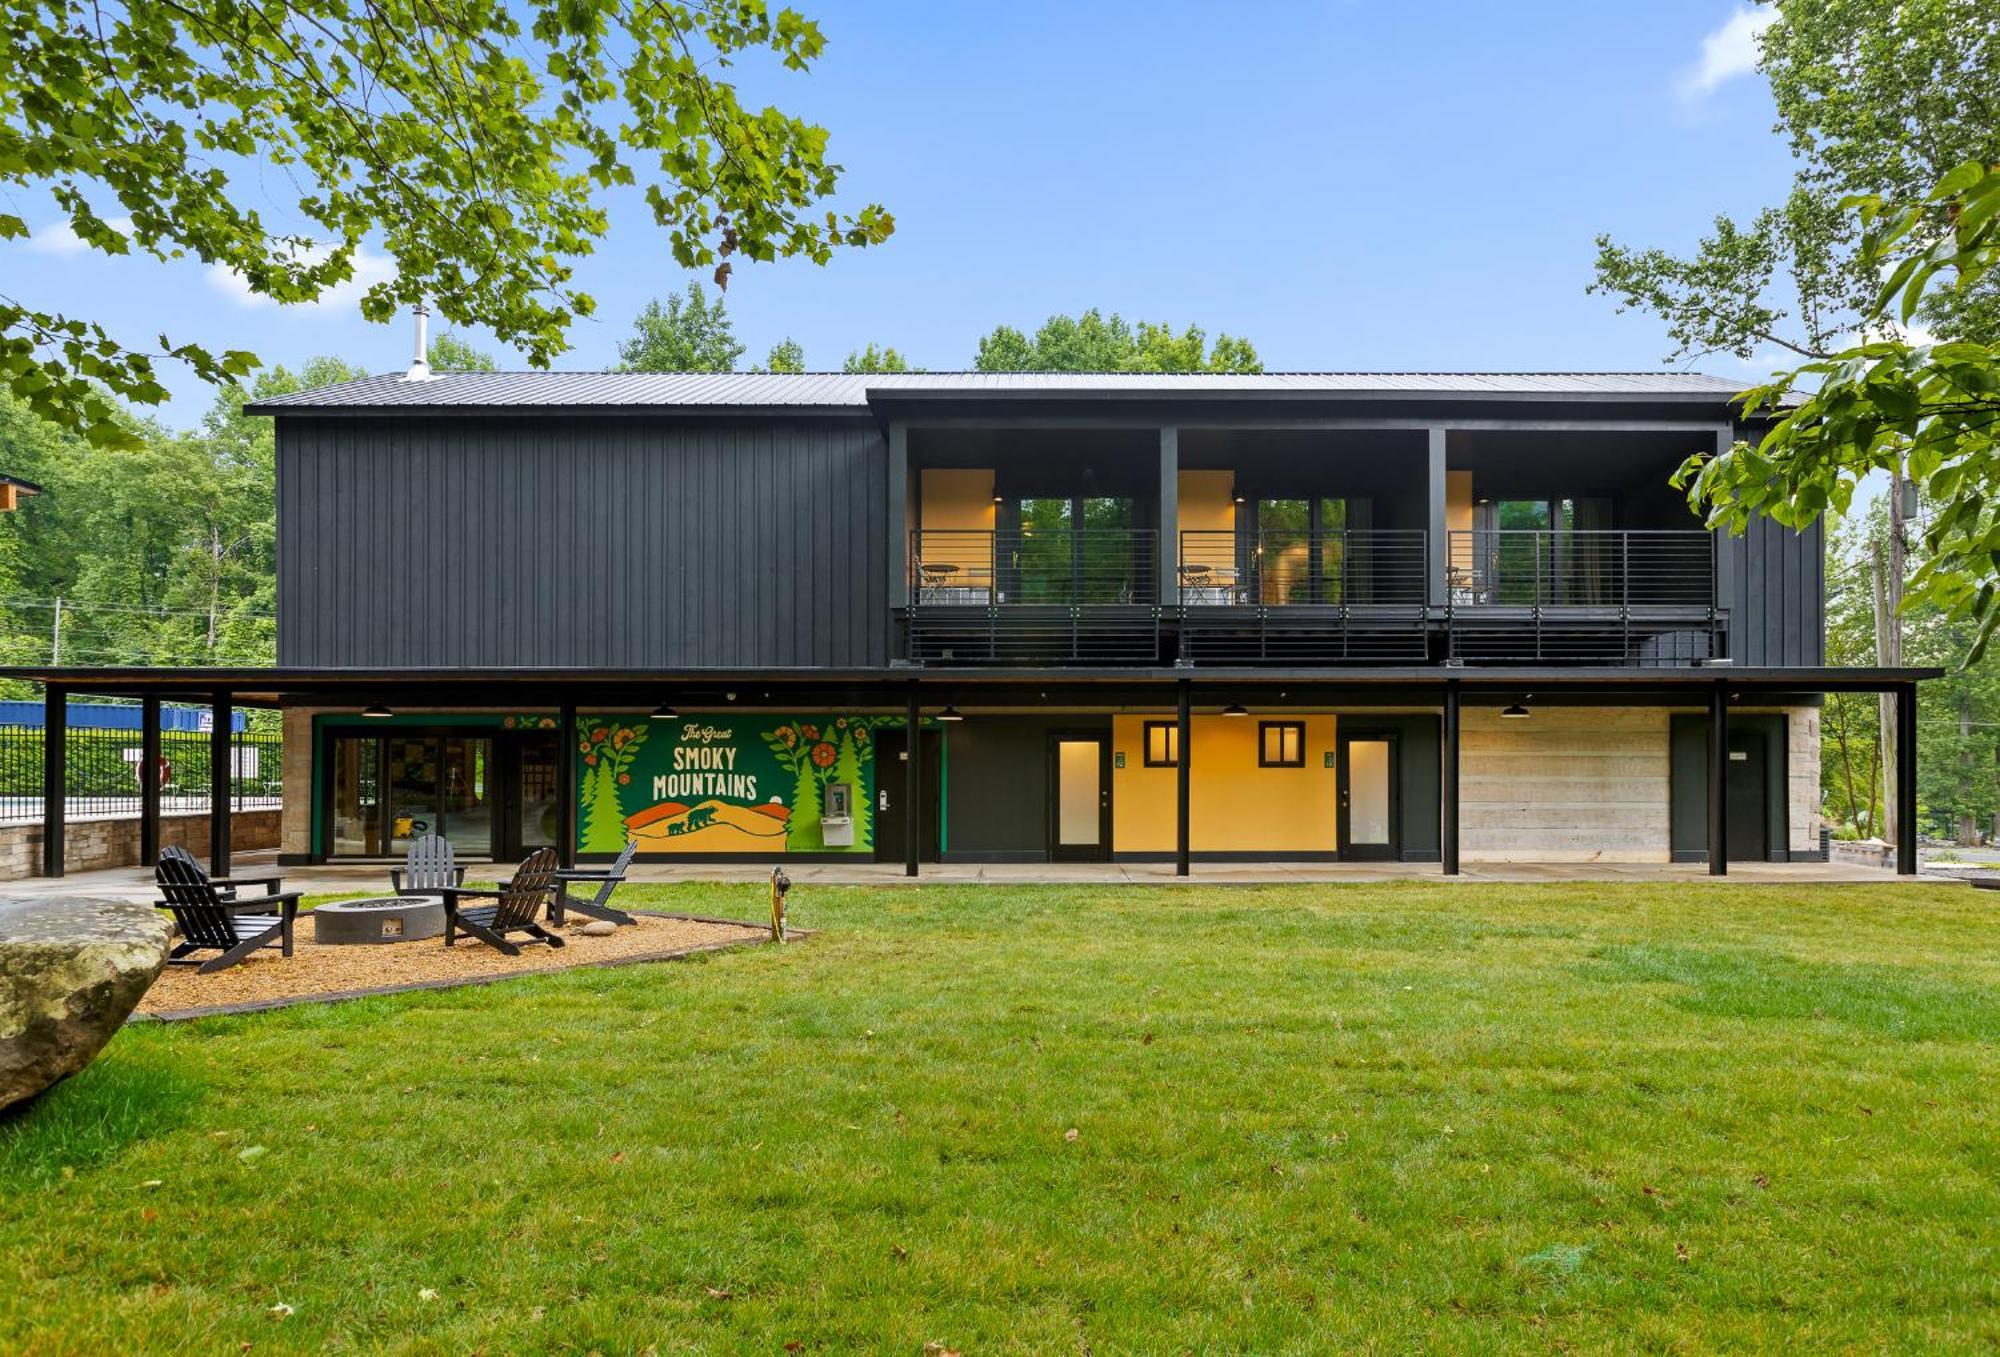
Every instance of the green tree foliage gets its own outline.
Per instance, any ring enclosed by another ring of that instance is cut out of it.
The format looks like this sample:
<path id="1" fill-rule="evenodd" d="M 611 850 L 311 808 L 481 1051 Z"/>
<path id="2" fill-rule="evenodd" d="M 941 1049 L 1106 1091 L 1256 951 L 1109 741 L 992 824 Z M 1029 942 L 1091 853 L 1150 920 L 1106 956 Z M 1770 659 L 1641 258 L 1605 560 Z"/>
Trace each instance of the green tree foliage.
<path id="1" fill-rule="evenodd" d="M 1600 236 L 1593 291 L 1617 297 L 1620 308 L 1652 313 L 1666 324 L 1677 360 L 1724 352 L 1746 360 L 1773 348 L 1816 359 L 1833 354 L 1869 313 L 1877 281 L 1860 258 L 1858 233 L 1841 200 L 1857 193 L 1915 202 L 1945 173 L 1965 160 L 2000 161 L 2000 13 L 1989 0 L 1787 0 L 1763 36 L 1760 69 L 1769 80 L 1782 131 L 1798 157 L 1798 169 L 1786 200 L 1742 224 L 1724 215 L 1689 256 L 1626 246 Z M 1919 318 L 1946 338 L 2000 338 L 2000 296 L 1990 285 L 1931 295 Z M 1914 225 L 1920 239 L 1932 244 L 1950 232 L 1943 214 L 1932 210 Z"/>
<path id="2" fill-rule="evenodd" d="M 335 359 L 315 359 L 297 373 L 277 366 L 262 373 L 249 391 L 223 390 L 199 428 L 179 434 L 133 419 L 130 443 L 93 444 L 11 399 L 0 399 L 0 461 L 45 489 L 0 523 L 0 648 L 9 663 L 138 664 L 271 663 L 275 661 L 275 451 L 270 419 L 241 414 L 242 401 L 366 375 Z M 54 650 L 56 599 L 63 605 L 61 651 Z"/>
<path id="3" fill-rule="evenodd" d="M 842 372 L 853 374 L 908 372 L 912 370 L 902 355 L 894 347 L 880 346 L 871 341 L 864 349 L 850 351 L 843 363 Z"/>
<path id="4" fill-rule="evenodd" d="M 1211 349 L 1201 328 L 1192 326 L 1176 334 L 1169 325 L 1140 322 L 1134 327 L 1115 312 L 1108 317 L 1093 308 L 1076 317 L 1050 316 L 1031 339 L 1009 326 L 1001 325 L 980 340 L 973 368 L 986 372 L 1126 372 L 1181 373 L 1200 372 L 1253 373 L 1263 371 L 1253 346 L 1248 341 L 1221 333 Z"/>
<path id="5" fill-rule="evenodd" d="M 1899 472 L 1918 486 L 1928 513 L 1909 599 L 1935 606 L 1951 621 L 1968 620 L 1978 628 L 1967 659 L 1976 662 L 2000 620 L 2000 446 L 1994 434 L 2000 415 L 2000 345 L 1966 340 L 1918 345 L 1902 339 L 1876 339 L 1802 365 L 1743 395 L 1744 409 L 1776 419 L 1759 444 L 1739 443 L 1726 455 L 1692 458 L 1679 474 L 1693 504 L 1715 525 L 1741 531 L 1755 514 L 1800 528 L 1827 512 L 1845 516 L 1861 478 L 1875 472 Z M 1872 196 L 1855 200 L 1864 234 L 1858 257 L 1871 273 L 1886 278 L 1865 316 L 1867 330 L 1882 334 L 1886 322 L 1909 320 L 1937 282 L 1949 281 L 1949 293 L 1971 293 L 1986 284 L 2000 256 L 2000 170 L 1970 161 L 1944 177 L 1922 201 L 1897 205 Z M 1942 240 L 1929 240 L 1928 223 L 1940 215 L 1952 225 Z"/>
<path id="6" fill-rule="evenodd" d="M 650 301 L 634 321 L 634 336 L 619 345 L 619 370 L 631 372 L 697 372 L 720 373 L 733 371 L 747 347 L 737 340 L 721 295 L 711 303 L 699 282 L 689 282 L 684 295 L 668 296 L 664 305 L 657 299 Z"/>
<path id="7" fill-rule="evenodd" d="M 52 197 L 78 239 L 105 253 L 194 258 L 238 273 L 255 293 L 286 303 L 309 301 L 353 277 L 364 246 L 379 241 L 395 271 L 362 295 L 361 312 L 377 322 L 420 300 L 451 322 L 483 327 L 542 367 L 564 350 L 570 324 L 597 304 L 573 283 L 574 263 L 605 233 L 609 195 L 636 186 L 682 267 L 709 269 L 725 288 L 734 257 L 828 260 L 837 249 L 882 242 L 893 219 L 875 204 L 848 215 L 818 210 L 839 182 L 824 130 L 774 108 L 745 109 L 724 73 L 753 54 L 802 73 L 823 53 L 824 37 L 814 22 L 759 0 L 720 4 L 592 0 L 298 0 L 283 7 L 227 0 L 0 0 L 0 184 Z M 156 364 L 175 360 L 216 384 L 247 375 L 255 357 L 161 338 L 156 347 L 136 346 L 91 321 L 0 298 L 0 376 L 29 410 L 100 445 L 139 446 L 146 435 L 116 405 L 164 400 Z M 0 239 L 32 234 L 23 217 L 0 211 Z"/>
<path id="8" fill-rule="evenodd" d="M 427 348 L 427 362 L 433 372 L 491 372 L 497 370 L 497 363 L 492 355 L 477 348 L 453 331 L 447 331 L 432 339 Z"/>
<path id="9" fill-rule="evenodd" d="M 763 370 L 771 373 L 788 374 L 800 374 L 806 371 L 805 357 L 802 345 L 788 336 L 769 350 Z"/>
<path id="10" fill-rule="evenodd" d="M 1974 638 L 1970 625 L 1921 600 L 1914 600 L 1903 615 L 1905 663 L 1946 668 L 1945 677 L 1919 686 L 1918 721 L 1921 752 L 1918 781 L 1920 825 L 1925 832 L 1968 839 L 1993 834 L 2000 811 L 2000 664 L 1960 665 Z M 1862 837 L 1878 836 L 1884 823 L 1877 701 L 1873 694 L 1828 694 L 1821 715 L 1822 792 L 1825 816 L 1839 833 Z M 1875 663 L 1871 547 L 1885 541 L 1890 524 L 1879 500 L 1863 517 L 1830 525 L 1827 556 L 1827 659 L 1830 664 L 1861 666 Z"/>

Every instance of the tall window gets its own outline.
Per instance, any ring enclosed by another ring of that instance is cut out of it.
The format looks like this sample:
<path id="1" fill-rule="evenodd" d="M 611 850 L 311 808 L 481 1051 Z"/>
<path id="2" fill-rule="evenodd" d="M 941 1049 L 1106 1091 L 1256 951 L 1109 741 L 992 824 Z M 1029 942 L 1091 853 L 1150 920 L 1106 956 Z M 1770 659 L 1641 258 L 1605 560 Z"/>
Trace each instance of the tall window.
<path id="1" fill-rule="evenodd" d="M 1300 498 L 1260 498 L 1256 502 L 1254 539 L 1249 543 L 1258 601 L 1270 605 L 1366 601 L 1368 566 L 1363 538 L 1351 537 L 1349 530 L 1367 527 L 1369 501 L 1321 497 Z"/>
<path id="2" fill-rule="evenodd" d="M 1149 721 L 1143 724 L 1143 764 L 1147 767 L 1174 767 L 1178 765 L 1179 758 L 1177 722 Z"/>
<path id="3" fill-rule="evenodd" d="M 1012 578 L 1005 583 L 1008 601 L 1051 604 L 1132 602 L 1136 597 L 1136 553 L 1131 530 L 1135 521 L 1135 503 L 1130 497 L 1021 497 L 1008 503 L 1015 529 L 1005 547 L 1005 563 Z"/>
<path id="4" fill-rule="evenodd" d="M 1477 506 L 1474 525 L 1482 529 L 1480 555 L 1491 601 L 1513 605 L 1600 604 L 1614 602 L 1620 562 L 1618 540 L 1610 535 L 1613 521 L 1612 501 L 1604 498 L 1567 498 L 1559 499 L 1502 499 Z"/>

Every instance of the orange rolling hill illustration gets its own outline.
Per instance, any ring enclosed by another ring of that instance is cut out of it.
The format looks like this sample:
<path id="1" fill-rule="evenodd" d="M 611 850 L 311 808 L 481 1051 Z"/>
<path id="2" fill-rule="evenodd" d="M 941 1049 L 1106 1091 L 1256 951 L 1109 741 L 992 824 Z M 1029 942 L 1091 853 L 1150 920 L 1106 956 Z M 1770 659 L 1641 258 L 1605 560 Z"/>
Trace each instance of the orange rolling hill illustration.
<path id="1" fill-rule="evenodd" d="M 710 799 L 691 806 L 672 801 L 657 805 L 626 818 L 627 832 L 639 842 L 641 852 L 783 852 L 790 814 L 785 805 L 773 803 L 748 806 Z"/>

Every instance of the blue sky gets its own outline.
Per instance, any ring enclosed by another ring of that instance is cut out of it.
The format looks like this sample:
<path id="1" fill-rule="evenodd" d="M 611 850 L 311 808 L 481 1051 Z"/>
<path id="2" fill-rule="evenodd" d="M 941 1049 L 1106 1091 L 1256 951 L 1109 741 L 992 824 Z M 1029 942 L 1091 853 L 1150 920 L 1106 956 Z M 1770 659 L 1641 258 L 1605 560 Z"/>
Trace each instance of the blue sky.
<path id="1" fill-rule="evenodd" d="M 1092 307 L 1249 337 L 1270 369 L 1654 368 L 1667 353 L 1659 325 L 1584 294 L 1597 233 L 1682 249 L 1721 211 L 1744 214 L 1781 197 L 1791 166 L 1761 78 L 1745 69 L 1751 50 L 1744 0 L 1538 2 L 1334 0 L 1242 7 L 1213 3 L 964 5 L 873 0 L 793 0 L 822 21 L 830 47 L 810 76 L 741 66 L 746 101 L 772 101 L 829 127 L 847 202 L 882 201 L 900 223 L 890 244 L 818 267 L 794 263 L 739 268 L 728 301 L 751 362 L 789 334 L 821 369 L 873 339 L 932 369 L 969 365 L 979 336 L 1001 321 L 1030 330 L 1050 313 Z M 253 349 L 271 363 L 331 352 L 378 371 L 407 362 L 408 325 L 371 326 L 346 298 L 305 309 L 256 302 L 199 267 L 66 251 L 47 237 L 0 248 L 0 291 L 102 320 L 129 342 L 157 335 Z M 607 367 L 638 306 L 685 283 L 641 206 L 623 200 L 601 250 L 579 270 L 601 313 L 576 328 L 563 368 Z M 172 372 L 168 423 L 192 424 L 209 402 L 200 383 Z M 53 208 L 14 199 L 34 228 L 54 220 Z M 1742 365 L 1711 358 L 1704 369 L 1739 376 Z"/>

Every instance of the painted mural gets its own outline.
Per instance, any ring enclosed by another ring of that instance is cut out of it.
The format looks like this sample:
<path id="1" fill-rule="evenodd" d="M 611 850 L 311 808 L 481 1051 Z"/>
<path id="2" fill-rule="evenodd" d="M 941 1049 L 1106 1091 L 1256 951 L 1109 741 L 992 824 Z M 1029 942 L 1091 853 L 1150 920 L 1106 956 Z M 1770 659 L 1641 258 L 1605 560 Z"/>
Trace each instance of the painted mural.
<path id="1" fill-rule="evenodd" d="M 763 854 L 873 851 L 875 728 L 900 723 L 898 719 L 836 715 L 783 716 L 734 714 L 686 715 L 658 722 L 635 714 L 578 715 L 579 852 L 617 853 L 631 836 L 642 853 Z M 822 815 L 829 785 L 850 787 L 852 844 L 827 844 Z"/>

